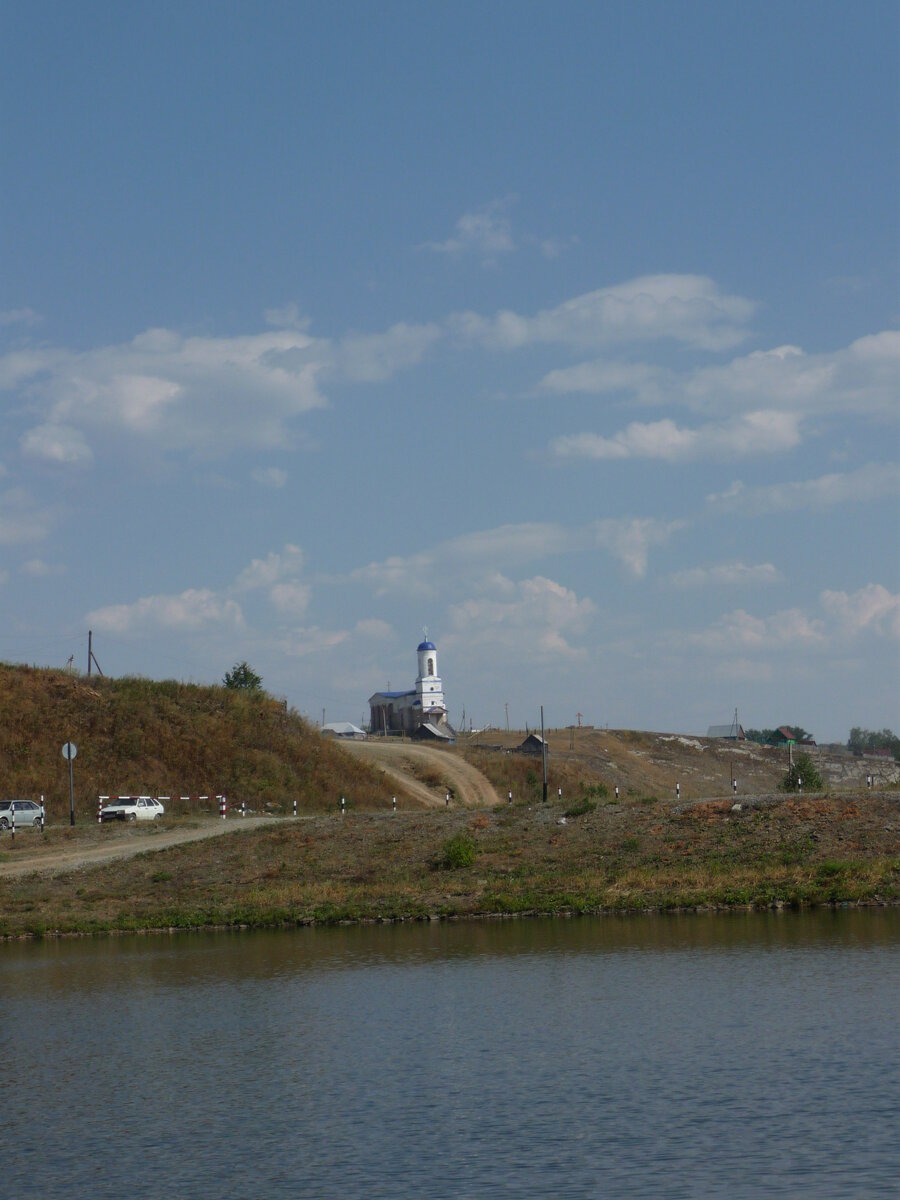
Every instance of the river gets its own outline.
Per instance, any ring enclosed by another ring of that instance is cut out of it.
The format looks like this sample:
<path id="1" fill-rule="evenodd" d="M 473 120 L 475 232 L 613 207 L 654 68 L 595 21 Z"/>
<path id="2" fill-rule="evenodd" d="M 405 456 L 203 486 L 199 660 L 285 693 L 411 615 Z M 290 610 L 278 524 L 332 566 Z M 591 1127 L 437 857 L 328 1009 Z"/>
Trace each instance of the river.
<path id="1" fill-rule="evenodd" d="M 460 923 L 50 941 L 0 945 L 0 1073 L 4 1135 L 0 1171 L 4 1196 L 18 1198 L 269 1197 L 464 1198 L 487 1197 L 894 1197 L 900 1176 L 900 911 L 849 911 Z"/>

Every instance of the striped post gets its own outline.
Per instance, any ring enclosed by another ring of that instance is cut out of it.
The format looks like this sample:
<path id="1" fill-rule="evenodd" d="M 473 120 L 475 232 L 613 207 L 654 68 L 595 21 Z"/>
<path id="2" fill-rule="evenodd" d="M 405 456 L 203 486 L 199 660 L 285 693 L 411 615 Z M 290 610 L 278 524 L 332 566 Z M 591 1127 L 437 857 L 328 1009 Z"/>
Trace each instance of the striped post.
<path id="1" fill-rule="evenodd" d="M 219 795 L 219 807 L 220 815 L 222 819 L 226 819 L 226 814 L 227 808 L 226 797 L 223 795 Z"/>
<path id="2" fill-rule="evenodd" d="M 449 807 L 450 801 L 450 794 L 448 790 L 445 795 L 445 806 Z"/>
<path id="3" fill-rule="evenodd" d="M 392 801 L 392 810 L 395 814 L 397 810 L 397 800 L 396 796 L 393 796 Z"/>
<path id="4" fill-rule="evenodd" d="M 510 789 L 508 792 L 508 803 L 512 804 L 512 792 Z"/>
<path id="5" fill-rule="evenodd" d="M 246 816 L 246 804 L 245 800 L 242 800 L 241 805 L 241 816 L 244 817 Z"/>
<path id="6" fill-rule="evenodd" d="M 10 804 L 11 824 L 11 833 L 12 841 L 14 844 L 16 831 L 15 816 L 15 805 L 14 802 Z"/>
<path id="7" fill-rule="evenodd" d="M 341 816 L 343 817 L 345 814 L 345 799 L 342 795 L 341 800 Z"/>
<path id="8" fill-rule="evenodd" d="M 618 803 L 619 795 L 619 788 L 617 784 L 615 787 L 615 798 Z"/>
<path id="9" fill-rule="evenodd" d="M 676 800 L 680 799 L 680 782 L 676 782 Z"/>
<path id="10" fill-rule="evenodd" d="M 293 801 L 293 816 L 296 817 L 297 815 L 297 802 L 296 797 Z"/>
<path id="11" fill-rule="evenodd" d="M 98 796 L 98 803 L 97 816 L 98 824 L 102 824 L 102 814 L 103 802 L 105 798 L 102 796 Z"/>
<path id="12" fill-rule="evenodd" d="M 45 831 L 45 809 L 44 796 L 42 793 L 41 798 L 41 815 L 40 819 L 41 825 L 41 829 L 42 835 Z"/>

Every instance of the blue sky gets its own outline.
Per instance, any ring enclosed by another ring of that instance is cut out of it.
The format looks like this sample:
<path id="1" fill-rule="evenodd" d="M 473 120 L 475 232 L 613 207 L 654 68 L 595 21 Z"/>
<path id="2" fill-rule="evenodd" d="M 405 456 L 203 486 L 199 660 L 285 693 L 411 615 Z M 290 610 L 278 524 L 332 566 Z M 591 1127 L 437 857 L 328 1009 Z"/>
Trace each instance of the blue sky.
<path id="1" fill-rule="evenodd" d="M 373 690 L 411 685 L 423 625 L 436 642 L 452 721 L 535 723 L 543 703 L 547 720 L 700 733 L 738 712 L 745 727 L 799 722 L 822 740 L 845 739 L 852 725 L 900 728 L 898 117 L 900 18 L 895 3 L 663 4 L 7 4 L 0 35 L 0 659 L 85 668 L 89 628 L 103 671 L 216 682 L 235 661 L 248 659 L 271 690 L 314 718 L 361 720 Z"/>

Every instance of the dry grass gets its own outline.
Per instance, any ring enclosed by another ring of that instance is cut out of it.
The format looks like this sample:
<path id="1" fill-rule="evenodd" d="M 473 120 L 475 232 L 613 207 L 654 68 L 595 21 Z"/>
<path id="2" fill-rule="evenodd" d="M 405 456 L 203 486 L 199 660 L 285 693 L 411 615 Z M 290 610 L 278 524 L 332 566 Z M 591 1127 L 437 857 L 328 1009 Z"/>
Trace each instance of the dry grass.
<path id="1" fill-rule="evenodd" d="M 545 913 L 822 903 L 896 903 L 900 897 L 900 847 L 897 794 L 818 797 L 815 804 L 782 799 L 768 807 L 737 813 L 712 804 L 678 812 L 670 803 L 607 805 L 560 825 L 562 806 L 507 806 L 474 814 L 460 810 L 319 816 L 145 855 L 112 865 L 55 876 L 31 876 L 0 885 L 0 934 L 227 925 L 262 925 L 523 913 Z M 476 853 L 471 866 L 445 868 L 441 850 L 460 833 L 472 839 Z"/>
<path id="2" fill-rule="evenodd" d="M 224 793 L 232 803 L 287 810 L 295 798 L 304 809 L 326 810 L 343 794 L 357 806 L 390 804 L 391 790 L 380 772 L 346 755 L 277 699 L 227 689 L 136 678 L 87 680 L 67 673 L 0 664 L 0 796 L 44 796 L 57 821 L 69 813 L 68 768 L 60 747 L 70 739 L 78 748 L 73 770 L 78 816 L 95 814 L 98 794 L 147 794 L 171 796 L 170 812 L 198 808 L 197 796 Z M 183 793 L 195 797 L 185 806 L 178 799 Z"/>

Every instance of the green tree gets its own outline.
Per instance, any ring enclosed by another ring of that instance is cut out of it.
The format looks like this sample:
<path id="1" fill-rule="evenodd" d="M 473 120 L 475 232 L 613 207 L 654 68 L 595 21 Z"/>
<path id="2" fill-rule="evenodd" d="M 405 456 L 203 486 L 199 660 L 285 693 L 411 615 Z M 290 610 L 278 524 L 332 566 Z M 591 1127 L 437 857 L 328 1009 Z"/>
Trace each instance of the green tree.
<path id="1" fill-rule="evenodd" d="M 235 664 L 233 668 L 225 674 L 223 681 L 224 686 L 229 689 L 253 692 L 258 692 L 262 690 L 262 677 L 253 670 L 245 660 Z"/>
<path id="2" fill-rule="evenodd" d="M 810 756 L 806 754 L 799 754 L 784 777 L 780 788 L 786 792 L 796 792 L 800 790 L 801 786 L 808 791 L 821 791 L 824 787 L 824 780 Z"/>

